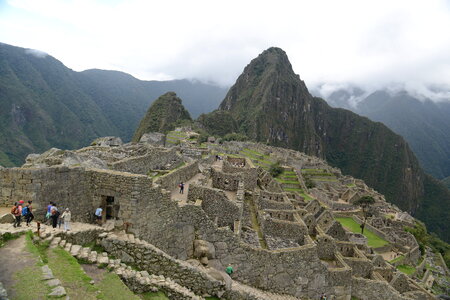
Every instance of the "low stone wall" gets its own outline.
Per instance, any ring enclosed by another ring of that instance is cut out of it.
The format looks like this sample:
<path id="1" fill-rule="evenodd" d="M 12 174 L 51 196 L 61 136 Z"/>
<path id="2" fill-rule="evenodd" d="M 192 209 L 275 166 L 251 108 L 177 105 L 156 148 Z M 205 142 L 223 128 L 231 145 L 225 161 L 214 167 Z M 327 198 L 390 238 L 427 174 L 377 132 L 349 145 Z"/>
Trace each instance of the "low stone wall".
<path id="1" fill-rule="evenodd" d="M 239 182 L 242 178 L 241 173 L 226 173 L 212 169 L 211 168 L 212 187 L 228 191 L 237 191 Z"/>
<path id="2" fill-rule="evenodd" d="M 353 257 L 344 257 L 344 260 L 348 266 L 352 268 L 352 275 L 355 276 L 365 278 L 369 278 L 373 269 L 373 267 L 372 263 L 368 259 Z"/>
<path id="3" fill-rule="evenodd" d="M 221 295 L 225 289 L 225 285 L 223 282 L 216 280 L 207 274 L 199 271 L 199 270 L 187 263 L 173 258 L 157 248 L 150 244 L 146 243 L 126 241 L 118 239 L 113 236 L 108 236 L 100 240 L 100 245 L 109 253 L 119 258 L 126 263 L 131 263 L 137 265 L 141 269 L 153 274 L 162 275 L 170 278 L 181 285 L 190 289 L 195 293 L 201 295 L 205 294 L 216 295 Z"/>
<path id="4" fill-rule="evenodd" d="M 124 159 L 110 164 L 110 168 L 113 170 L 138 174 L 147 174 L 151 170 L 158 170 L 169 169 L 173 168 L 182 163 L 182 158 L 177 154 L 176 149 L 171 149 L 169 150 L 161 148 L 149 148 L 148 153 L 145 155 L 137 157 L 126 158 Z"/>
<path id="5" fill-rule="evenodd" d="M 301 245 L 304 243 L 304 236 L 308 233 L 308 229 L 305 225 L 300 223 L 274 219 L 269 217 L 262 217 L 264 218 L 259 218 L 261 223 L 261 228 L 264 234 L 269 236 L 292 240 L 296 242 Z"/>
<path id="6" fill-rule="evenodd" d="M 242 214 L 243 206 L 242 202 L 234 202 L 229 200 L 225 193 L 221 190 L 191 184 L 189 188 L 188 199 L 189 202 L 194 202 L 198 199 L 202 200 L 201 207 L 209 217 L 212 220 L 217 220 L 217 225 L 220 227 L 227 226 L 232 229 L 234 229 L 234 222 L 242 218 Z"/>
<path id="7" fill-rule="evenodd" d="M 409 300 L 409 298 L 404 297 L 400 294 L 391 286 L 387 282 L 354 277 L 352 279 L 352 296 L 353 296 L 361 300 Z"/>
<path id="8" fill-rule="evenodd" d="M 194 176 L 199 173 L 198 160 L 189 164 L 160 177 L 156 180 L 156 184 L 160 185 L 163 189 L 171 190 L 177 187 L 180 182 L 185 182 Z"/>

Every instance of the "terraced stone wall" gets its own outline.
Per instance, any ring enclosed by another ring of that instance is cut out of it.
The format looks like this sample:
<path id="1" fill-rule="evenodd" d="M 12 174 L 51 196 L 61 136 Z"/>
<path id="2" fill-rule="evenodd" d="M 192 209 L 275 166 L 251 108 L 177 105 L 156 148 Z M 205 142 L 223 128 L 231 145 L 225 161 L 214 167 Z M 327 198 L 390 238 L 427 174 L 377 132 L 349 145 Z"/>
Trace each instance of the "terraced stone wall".
<path id="1" fill-rule="evenodd" d="M 177 187 L 180 182 L 186 182 L 200 172 L 198 165 L 198 161 L 194 161 L 167 174 L 160 177 L 156 180 L 156 184 L 160 185 L 163 189 L 171 190 Z"/>
<path id="2" fill-rule="evenodd" d="M 170 169 L 174 168 L 179 165 L 183 162 L 182 157 L 178 155 L 175 148 L 169 150 L 162 148 L 149 148 L 148 153 L 142 156 L 126 158 L 122 160 L 110 164 L 110 168 L 113 170 L 138 174 L 147 174 L 151 170 L 159 170 Z"/>

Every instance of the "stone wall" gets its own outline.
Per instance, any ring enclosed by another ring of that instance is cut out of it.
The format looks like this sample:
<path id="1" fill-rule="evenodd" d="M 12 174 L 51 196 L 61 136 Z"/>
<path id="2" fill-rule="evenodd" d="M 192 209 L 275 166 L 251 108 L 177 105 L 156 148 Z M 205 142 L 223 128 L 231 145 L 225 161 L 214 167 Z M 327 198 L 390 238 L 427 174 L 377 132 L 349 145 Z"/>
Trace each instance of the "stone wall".
<path id="1" fill-rule="evenodd" d="M 142 197 L 148 197 L 152 182 L 147 176 L 99 169 L 93 169 L 58 167 L 37 169 L 26 169 L 18 168 L 4 169 L 0 171 L 0 203 L 7 205 L 19 200 L 32 200 L 36 219 L 44 220 L 47 205 L 50 201 L 54 202 L 62 209 L 69 207 L 72 213 L 73 221 L 91 222 L 95 209 L 100 206 L 106 196 L 114 197 L 114 206 L 117 210 L 117 217 L 126 221 L 131 221 Z"/>
<path id="2" fill-rule="evenodd" d="M 241 179 L 241 173 L 226 173 L 212 169 L 211 168 L 211 172 L 212 184 L 214 188 L 216 188 L 228 191 L 237 191 L 239 182 Z"/>
<path id="3" fill-rule="evenodd" d="M 171 190 L 177 187 L 180 182 L 185 182 L 187 181 L 198 173 L 199 173 L 198 161 L 193 161 L 195 162 L 190 163 L 171 172 L 158 178 L 155 183 L 159 185 L 164 189 Z"/>
<path id="4" fill-rule="evenodd" d="M 191 184 L 189 188 L 188 197 L 188 202 L 194 202 L 198 199 L 202 200 L 201 206 L 202 208 L 211 220 L 217 220 L 217 224 L 219 227 L 228 226 L 234 231 L 234 222 L 242 218 L 243 203 L 241 201 L 237 202 L 230 201 L 225 193 L 221 190 Z"/>
<path id="5" fill-rule="evenodd" d="M 304 243 L 304 236 L 308 233 L 308 229 L 305 225 L 298 222 L 293 222 L 284 220 L 280 220 L 269 217 L 260 217 L 261 228 L 264 234 L 269 236 L 281 238 L 294 241 L 301 245 Z"/>
<path id="6" fill-rule="evenodd" d="M 148 174 L 150 170 L 157 170 L 172 169 L 179 165 L 183 162 L 182 158 L 177 154 L 176 149 L 172 149 L 168 150 L 163 148 L 149 148 L 148 153 L 142 156 L 126 158 L 124 159 L 110 164 L 110 169 L 125 172 L 129 172 L 137 174 Z"/>
<path id="7" fill-rule="evenodd" d="M 361 300 L 408 300 L 409 298 L 404 297 L 399 294 L 396 290 L 385 281 L 372 280 L 368 279 L 353 277 L 352 280 L 352 295 Z"/>
<path id="8" fill-rule="evenodd" d="M 168 277 L 181 285 L 190 289 L 195 293 L 201 295 L 205 294 L 216 295 L 220 295 L 225 291 L 225 286 L 223 282 L 216 280 L 207 274 L 199 270 L 187 263 L 173 258 L 151 244 L 138 242 L 126 241 L 108 236 L 100 240 L 100 245 L 104 247 L 107 252 L 122 260 L 123 262 L 135 264 L 141 269 L 153 274 L 161 275 Z"/>

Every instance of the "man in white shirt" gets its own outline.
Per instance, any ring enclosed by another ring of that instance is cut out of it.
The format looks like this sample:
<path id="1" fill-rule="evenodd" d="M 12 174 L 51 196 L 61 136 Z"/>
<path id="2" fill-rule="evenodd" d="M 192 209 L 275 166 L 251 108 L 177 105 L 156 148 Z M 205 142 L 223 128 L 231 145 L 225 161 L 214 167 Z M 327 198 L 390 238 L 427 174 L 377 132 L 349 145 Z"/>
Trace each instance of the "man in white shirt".
<path id="1" fill-rule="evenodd" d="M 98 207 L 95 212 L 96 219 L 97 223 L 101 225 L 102 221 L 102 213 L 103 209 L 99 207 Z"/>

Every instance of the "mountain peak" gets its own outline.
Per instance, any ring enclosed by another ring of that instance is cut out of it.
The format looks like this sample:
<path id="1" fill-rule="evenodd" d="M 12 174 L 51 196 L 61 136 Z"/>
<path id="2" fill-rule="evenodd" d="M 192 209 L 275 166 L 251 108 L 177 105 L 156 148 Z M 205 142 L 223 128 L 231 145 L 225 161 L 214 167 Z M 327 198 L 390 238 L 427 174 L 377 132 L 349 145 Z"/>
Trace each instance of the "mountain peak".
<path id="1" fill-rule="evenodd" d="M 137 142 L 139 141 L 143 134 L 150 132 L 157 132 L 166 133 L 176 127 L 176 125 L 180 125 L 184 122 L 191 122 L 192 120 L 189 113 L 182 104 L 182 100 L 178 97 L 175 92 L 167 92 L 154 101 L 141 121 L 139 126 L 134 135 L 132 141 Z"/>
<path id="2" fill-rule="evenodd" d="M 285 51 L 280 48 L 276 47 L 272 47 L 267 49 L 260 54 L 254 59 L 250 63 L 244 70 L 244 74 L 260 76 L 264 73 L 270 73 L 274 72 L 278 73 L 283 74 L 295 75 L 293 71 L 292 66 L 289 61 L 288 57 Z"/>

